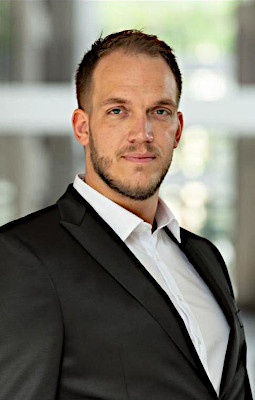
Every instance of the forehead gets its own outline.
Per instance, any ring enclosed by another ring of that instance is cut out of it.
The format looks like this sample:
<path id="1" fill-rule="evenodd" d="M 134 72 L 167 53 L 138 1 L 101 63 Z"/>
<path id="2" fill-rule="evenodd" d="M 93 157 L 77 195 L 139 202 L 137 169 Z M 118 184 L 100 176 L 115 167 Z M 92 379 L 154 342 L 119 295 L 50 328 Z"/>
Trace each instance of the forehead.
<path id="1" fill-rule="evenodd" d="M 121 50 L 116 50 L 103 57 L 98 63 L 94 71 L 92 81 L 93 95 L 101 97 L 108 94 L 109 91 L 113 92 L 117 91 L 133 93 L 153 94 L 153 93 L 161 95 L 170 96 L 177 98 L 177 87 L 174 75 L 165 60 L 159 56 L 154 57 L 146 54 L 127 53 Z"/>

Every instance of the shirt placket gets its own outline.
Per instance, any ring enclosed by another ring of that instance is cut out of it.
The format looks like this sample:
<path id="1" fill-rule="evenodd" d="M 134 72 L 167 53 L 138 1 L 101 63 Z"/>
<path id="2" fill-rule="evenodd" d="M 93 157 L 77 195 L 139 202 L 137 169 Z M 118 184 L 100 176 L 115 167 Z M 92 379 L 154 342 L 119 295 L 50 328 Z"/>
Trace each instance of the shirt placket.
<path id="1" fill-rule="evenodd" d="M 202 334 L 198 324 L 195 317 L 190 308 L 188 304 L 185 300 L 172 274 L 171 274 L 169 266 L 166 266 L 162 260 L 159 254 L 157 246 L 158 238 L 157 231 L 152 235 L 148 236 L 147 240 L 144 243 L 147 252 L 153 259 L 155 263 L 155 266 L 159 272 L 164 282 L 167 289 L 167 293 L 174 306 L 183 320 L 184 323 L 198 355 L 209 377 L 209 372 L 208 368 L 207 359 L 206 349 Z"/>

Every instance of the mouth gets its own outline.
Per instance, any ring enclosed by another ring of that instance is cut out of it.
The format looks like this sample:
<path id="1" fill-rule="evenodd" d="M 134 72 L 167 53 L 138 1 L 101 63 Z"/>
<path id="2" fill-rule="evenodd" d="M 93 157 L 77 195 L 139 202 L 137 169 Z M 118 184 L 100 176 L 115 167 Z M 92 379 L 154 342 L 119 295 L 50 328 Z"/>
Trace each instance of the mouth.
<path id="1" fill-rule="evenodd" d="M 121 157 L 123 158 L 127 161 L 140 164 L 146 164 L 151 162 L 155 160 L 156 158 L 157 157 L 153 154 L 149 153 L 142 154 L 138 153 L 129 153 L 131 154 L 126 154 Z"/>

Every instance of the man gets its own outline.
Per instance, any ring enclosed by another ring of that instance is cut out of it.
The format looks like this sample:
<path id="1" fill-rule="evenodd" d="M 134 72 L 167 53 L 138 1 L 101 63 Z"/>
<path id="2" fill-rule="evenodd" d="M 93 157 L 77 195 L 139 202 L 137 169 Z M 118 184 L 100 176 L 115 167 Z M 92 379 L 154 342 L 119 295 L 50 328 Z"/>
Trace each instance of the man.
<path id="1" fill-rule="evenodd" d="M 225 265 L 217 249 L 208 241 L 180 228 L 172 213 L 159 197 L 159 188 L 170 166 L 173 152 L 180 140 L 183 127 L 183 117 L 178 107 L 182 86 L 181 74 L 171 48 L 157 38 L 138 31 L 122 31 L 96 41 L 80 63 L 76 77 L 79 108 L 73 112 L 73 130 L 78 141 L 86 150 L 86 163 L 85 176 L 79 175 L 57 204 L 1 228 L 0 257 L 1 263 L 0 302 L 0 400 L 75 400 L 79 399 L 122 400 L 252 400 L 246 369 L 246 349 L 243 330 Z"/>

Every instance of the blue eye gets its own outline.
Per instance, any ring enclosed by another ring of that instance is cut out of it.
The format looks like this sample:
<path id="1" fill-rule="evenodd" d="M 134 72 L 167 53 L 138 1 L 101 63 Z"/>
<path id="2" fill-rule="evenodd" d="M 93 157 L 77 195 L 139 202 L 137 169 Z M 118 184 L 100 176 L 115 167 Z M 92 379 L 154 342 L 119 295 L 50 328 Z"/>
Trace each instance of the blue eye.
<path id="1" fill-rule="evenodd" d="M 119 115 L 120 114 L 122 110 L 118 108 L 115 108 L 111 110 L 110 113 L 115 115 Z"/>
<path id="2" fill-rule="evenodd" d="M 163 109 L 160 109 L 156 110 L 156 113 L 159 115 L 164 115 L 168 112 L 167 111 Z"/>

